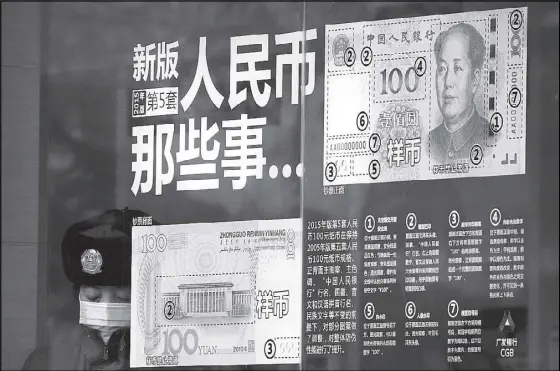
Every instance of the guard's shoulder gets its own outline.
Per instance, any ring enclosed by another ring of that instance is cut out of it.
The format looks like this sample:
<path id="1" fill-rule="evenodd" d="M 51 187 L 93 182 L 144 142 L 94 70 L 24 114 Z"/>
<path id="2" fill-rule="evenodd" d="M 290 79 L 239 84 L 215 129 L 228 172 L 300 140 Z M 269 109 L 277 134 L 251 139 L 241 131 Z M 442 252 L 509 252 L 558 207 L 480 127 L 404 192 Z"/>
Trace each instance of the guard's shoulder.
<path id="1" fill-rule="evenodd" d="M 54 341 L 70 342 L 74 342 L 80 338 L 87 335 L 87 331 L 86 327 L 78 323 L 71 322 L 67 321 L 59 321 L 54 330 Z"/>
<path id="2" fill-rule="evenodd" d="M 38 348 L 32 352 L 24 363 L 23 370 L 66 369 L 79 369 L 81 366 L 80 362 L 83 360 L 83 357 L 79 356 L 82 351 L 81 346 L 83 342 L 83 336 L 87 337 L 87 330 L 82 326 L 78 324 L 71 324 L 59 323 L 53 330 L 53 335 L 49 338 L 49 342 L 48 346 Z"/>
<path id="3" fill-rule="evenodd" d="M 48 347 L 39 347 L 34 350 L 27 358 L 23 365 L 22 370 L 43 370 L 48 368 Z"/>

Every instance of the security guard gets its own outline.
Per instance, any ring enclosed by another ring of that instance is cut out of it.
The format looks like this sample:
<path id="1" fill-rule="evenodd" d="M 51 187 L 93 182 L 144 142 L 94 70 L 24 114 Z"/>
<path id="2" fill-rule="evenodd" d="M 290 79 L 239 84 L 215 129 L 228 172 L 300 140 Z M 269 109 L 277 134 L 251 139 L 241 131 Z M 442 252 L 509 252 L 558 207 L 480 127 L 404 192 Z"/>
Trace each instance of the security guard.
<path id="1" fill-rule="evenodd" d="M 59 327 L 46 348 L 37 348 L 28 358 L 22 369 L 35 369 L 116 370 L 129 368 L 130 321 L 131 235 L 133 217 L 148 217 L 143 211 L 123 209 L 125 210 L 109 210 L 100 215 L 72 225 L 65 234 L 61 245 L 64 271 L 67 278 L 73 283 L 76 296 L 80 304 L 79 324 L 75 324 L 68 328 Z"/>

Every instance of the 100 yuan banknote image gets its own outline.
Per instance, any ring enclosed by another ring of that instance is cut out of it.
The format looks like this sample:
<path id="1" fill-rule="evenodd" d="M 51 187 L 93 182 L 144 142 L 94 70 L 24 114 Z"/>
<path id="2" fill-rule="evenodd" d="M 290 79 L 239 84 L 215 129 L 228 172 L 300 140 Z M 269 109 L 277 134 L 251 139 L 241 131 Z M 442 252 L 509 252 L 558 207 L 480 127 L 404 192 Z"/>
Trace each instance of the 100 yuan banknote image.
<path id="1" fill-rule="evenodd" d="M 325 52 L 324 171 L 323 185 L 334 185 L 525 174 L 527 42 L 527 8 L 519 8 L 333 25 L 326 25 Z"/>
<path id="2" fill-rule="evenodd" d="M 206 224 L 133 226 L 131 344 L 131 367 L 142 367 L 274 364 L 287 363 L 298 364 L 300 359 L 301 307 L 302 270 L 301 265 L 301 219 L 284 219 L 280 220 L 230 222 Z"/>

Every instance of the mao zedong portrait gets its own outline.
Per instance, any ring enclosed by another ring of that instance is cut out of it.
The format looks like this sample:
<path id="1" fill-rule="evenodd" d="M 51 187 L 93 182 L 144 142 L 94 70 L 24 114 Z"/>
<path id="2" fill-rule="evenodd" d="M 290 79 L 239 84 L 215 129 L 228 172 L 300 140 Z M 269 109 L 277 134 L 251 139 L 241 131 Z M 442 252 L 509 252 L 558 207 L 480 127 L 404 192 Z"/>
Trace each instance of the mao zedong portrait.
<path id="1" fill-rule="evenodd" d="M 435 78 L 438 107 L 444 119 L 430 132 L 431 154 L 432 160 L 442 164 L 470 158 L 470 153 L 473 146 L 477 144 L 484 150 L 489 136 L 492 135 L 489 123 L 478 113 L 474 100 L 482 81 L 482 68 L 484 60 L 485 46 L 483 37 L 472 25 L 461 23 L 453 26 L 439 34 L 434 45 L 434 52 L 437 66 Z"/>

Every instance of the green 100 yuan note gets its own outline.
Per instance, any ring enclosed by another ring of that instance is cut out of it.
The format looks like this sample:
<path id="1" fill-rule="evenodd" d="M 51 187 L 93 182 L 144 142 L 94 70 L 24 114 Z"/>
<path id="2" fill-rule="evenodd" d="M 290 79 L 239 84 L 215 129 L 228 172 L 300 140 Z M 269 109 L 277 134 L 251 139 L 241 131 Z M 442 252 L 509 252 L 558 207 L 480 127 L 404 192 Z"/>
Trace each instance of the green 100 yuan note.
<path id="1" fill-rule="evenodd" d="M 527 8 L 519 8 L 344 24 L 326 26 L 325 54 L 324 174 L 324 186 L 334 185 L 525 174 L 527 44 Z"/>

